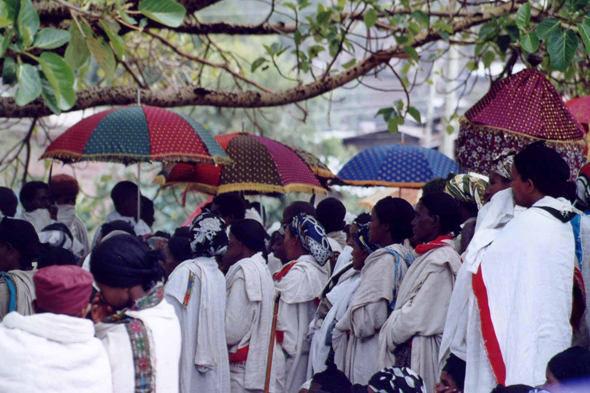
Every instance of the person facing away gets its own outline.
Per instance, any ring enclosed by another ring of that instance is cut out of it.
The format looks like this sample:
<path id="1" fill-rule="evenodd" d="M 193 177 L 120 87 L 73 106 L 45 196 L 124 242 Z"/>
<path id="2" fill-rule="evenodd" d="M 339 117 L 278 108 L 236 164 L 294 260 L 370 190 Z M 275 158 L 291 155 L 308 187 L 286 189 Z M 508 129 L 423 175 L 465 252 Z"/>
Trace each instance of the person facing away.
<path id="1" fill-rule="evenodd" d="M 230 379 L 228 354 L 225 331 L 226 283 L 223 275 L 219 269 L 216 258 L 224 254 L 228 244 L 225 222 L 215 213 L 202 213 L 193 220 L 190 227 L 191 235 L 190 244 L 193 259 L 186 260 L 178 265 L 169 277 L 165 288 L 166 298 L 173 306 L 181 326 L 182 352 L 180 364 L 180 392 L 185 393 L 199 391 L 217 393 L 230 393 Z"/>
<path id="2" fill-rule="evenodd" d="M 0 187 L 0 212 L 3 217 L 13 217 L 16 215 L 18 204 L 18 199 L 14 192 L 10 188 L 4 187 Z"/>
<path id="3" fill-rule="evenodd" d="M 450 195 L 443 193 L 433 193 L 422 196 L 415 209 L 415 217 L 412 222 L 414 240 L 418 243 L 414 252 L 416 258 L 407 271 L 401 284 L 393 311 L 382 328 L 379 337 L 379 365 L 386 366 L 410 367 L 423 377 L 428 392 L 432 392 L 435 384 L 439 379 L 441 370 L 438 364 L 439 348 L 456 274 L 461 265 L 461 258 L 455 250 L 454 234 L 460 232 L 460 220 L 457 203 Z"/>
<path id="4" fill-rule="evenodd" d="M 310 344 L 307 340 L 310 323 L 315 313 L 321 292 L 330 275 L 329 261 L 333 254 L 323 228 L 319 222 L 313 217 L 303 213 L 292 217 L 286 226 L 284 244 L 286 254 L 290 262 L 283 267 L 274 277 L 276 290 L 280 295 L 277 328 L 277 338 L 285 357 L 285 370 L 286 374 L 285 391 L 291 393 L 297 393 L 300 387 L 306 380 Z"/>
<path id="5" fill-rule="evenodd" d="M 371 376 L 381 368 L 377 363 L 377 356 L 379 349 L 379 333 L 398 295 L 400 286 L 407 270 L 413 261 L 412 253 L 402 243 L 412 235 L 411 224 L 415 214 L 411 204 L 400 198 L 386 197 L 378 202 L 372 210 L 368 239 L 364 240 L 379 247 L 366 258 L 363 265 L 357 262 L 356 268 L 360 268 L 360 285 L 353 296 L 346 312 L 336 325 L 333 334 L 333 342 L 339 359 L 344 358 L 344 362 L 338 361 L 337 363 L 354 384 L 366 384 Z M 346 344 L 345 349 L 339 349 Z"/>
<path id="6" fill-rule="evenodd" d="M 247 205 L 243 197 L 238 193 L 224 193 L 216 196 L 212 202 L 211 212 L 218 214 L 220 218 L 224 220 L 226 226 L 229 228 L 234 220 L 244 219 L 245 217 Z"/>
<path id="7" fill-rule="evenodd" d="M 20 193 L 20 200 L 23 208 L 22 212 L 18 213 L 15 217 L 29 222 L 33 225 L 36 231 L 39 232 L 52 223 L 56 218 L 56 209 L 51 206 L 51 201 L 49 187 L 47 184 L 40 181 L 34 181 L 24 184 Z"/>
<path id="8" fill-rule="evenodd" d="M 128 181 L 121 181 L 115 185 L 111 192 L 111 198 L 114 205 L 115 211 L 110 213 L 107 217 L 106 223 L 121 220 L 125 221 L 133 225 L 136 236 L 143 236 L 151 233 L 152 231 L 145 221 L 140 219 L 138 223 L 138 187 L 135 183 Z"/>
<path id="9" fill-rule="evenodd" d="M 35 289 L 33 283 L 34 270 L 32 264 L 33 260 L 39 255 L 40 247 L 38 236 L 32 224 L 26 221 L 4 217 L 0 221 L 0 321 L 8 312 L 16 311 L 23 315 L 30 315 L 34 313 L 33 304 L 35 297 Z"/>
<path id="10" fill-rule="evenodd" d="M 91 274 L 76 266 L 50 266 L 37 271 L 33 279 L 37 296 L 35 303 L 36 314 L 24 316 L 16 312 L 9 313 L 0 324 L 0 390 L 4 393 L 39 392 L 72 393 L 108 393 L 113 391 L 111 372 L 108 355 L 100 340 L 95 337 L 95 330 L 92 321 L 85 318 L 90 309 L 90 300 L 93 278 Z"/>
<path id="11" fill-rule="evenodd" d="M 575 255 L 575 244 L 573 230 L 569 221 L 574 215 L 570 202 L 560 197 L 566 188 L 569 175 L 569 166 L 557 152 L 541 144 L 531 144 L 515 156 L 512 171 L 512 190 L 515 204 L 527 208 L 506 224 L 481 259 L 481 263 L 473 274 L 472 285 L 478 307 L 470 316 L 467 332 L 465 393 L 488 392 L 498 384 L 505 386 L 519 384 L 537 386 L 545 382 L 545 366 L 552 356 L 570 346 L 572 338 L 572 327 L 570 323 L 572 309 Z"/>
<path id="12" fill-rule="evenodd" d="M 122 393 L 142 391 L 179 392 L 179 367 L 181 348 L 180 327 L 173 308 L 164 298 L 164 289 L 162 283 L 165 273 L 160 263 L 159 252 L 150 250 L 135 237 L 127 234 L 121 234 L 105 240 L 92 251 L 90 265 L 90 269 L 100 290 L 92 304 L 92 318 L 95 322 L 96 335 L 102 342 L 110 359 L 113 387 L 113 392 Z"/>
<path id="13" fill-rule="evenodd" d="M 343 232 L 346 225 L 344 219 L 346 215 L 346 208 L 337 198 L 326 198 L 317 205 L 316 209 L 318 221 L 321 223 L 325 230 L 333 252 L 337 253 L 341 253 L 346 244 L 346 234 Z"/>
<path id="14" fill-rule="evenodd" d="M 77 196 L 80 190 L 77 180 L 73 177 L 65 174 L 51 176 L 51 190 L 57 206 L 57 221 L 66 225 L 69 229 L 74 237 L 81 244 L 83 248 L 81 252 L 82 256 L 87 255 L 90 251 L 90 244 L 87 230 L 82 220 L 76 214 L 75 208 Z"/>
<path id="15" fill-rule="evenodd" d="M 223 262 L 226 272 L 226 293 L 227 299 L 225 313 L 225 334 L 229 351 L 231 386 L 231 393 L 254 392 L 263 392 L 265 385 L 269 348 L 272 326 L 274 303 L 276 293 L 273 281 L 265 260 L 266 247 L 264 227 L 254 219 L 233 220 L 230 230 L 228 248 L 223 257 Z M 276 373 L 280 355 L 273 354 L 273 370 L 270 376 L 270 392 L 283 391 L 275 386 L 277 379 Z"/>
<path id="16" fill-rule="evenodd" d="M 590 386 L 590 351 L 577 347 L 572 347 L 555 355 L 547 364 L 546 375 L 547 381 L 542 387 L 552 392 L 560 392 L 571 391 L 578 392 L 587 391 Z"/>

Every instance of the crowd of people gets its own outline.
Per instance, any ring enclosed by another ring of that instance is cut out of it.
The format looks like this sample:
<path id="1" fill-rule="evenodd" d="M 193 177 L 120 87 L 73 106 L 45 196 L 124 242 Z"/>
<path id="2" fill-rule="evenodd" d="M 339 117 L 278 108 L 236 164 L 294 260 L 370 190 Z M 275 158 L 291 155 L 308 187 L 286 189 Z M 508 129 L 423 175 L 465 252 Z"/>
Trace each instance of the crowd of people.
<path id="1" fill-rule="evenodd" d="M 369 392 L 485 393 L 496 392 L 590 392 L 590 314 L 586 309 L 590 278 L 590 163 L 581 169 L 576 183 L 570 182 L 570 168 L 557 152 L 540 143 L 496 157 L 488 180 L 464 173 L 427 182 L 415 207 L 402 198 L 385 197 L 369 212 L 353 217 L 337 198 L 326 198 L 316 205 L 298 200 L 284 208 L 279 229 L 268 234 L 263 209 L 236 193 L 218 194 L 187 227 L 178 228 L 171 234 L 154 230 L 154 207 L 133 182 L 119 182 L 111 192 L 114 210 L 91 240 L 75 209 L 79 185 L 72 176 L 52 176 L 50 183 L 30 182 L 23 186 L 18 197 L 8 187 L 0 190 L 0 392 L 115 392 L 213 392 L 226 393 Z"/>

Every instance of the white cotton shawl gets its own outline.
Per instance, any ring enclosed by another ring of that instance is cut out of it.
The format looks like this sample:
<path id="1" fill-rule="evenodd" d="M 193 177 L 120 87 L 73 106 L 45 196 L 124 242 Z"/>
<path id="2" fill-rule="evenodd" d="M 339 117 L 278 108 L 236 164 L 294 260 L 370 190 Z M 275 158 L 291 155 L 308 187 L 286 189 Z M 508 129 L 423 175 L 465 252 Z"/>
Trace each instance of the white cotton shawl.
<path id="1" fill-rule="evenodd" d="M 120 220 L 127 222 L 132 225 L 137 236 L 142 236 L 147 235 L 152 233 L 151 229 L 141 218 L 138 223 L 135 218 L 123 216 L 117 212 L 113 210 L 107 217 L 106 221 L 107 223 Z"/>
<path id="2" fill-rule="evenodd" d="M 35 211 L 29 212 L 22 211 L 15 216 L 15 219 L 18 219 L 26 221 L 33 225 L 37 233 L 39 233 L 47 226 L 53 223 L 48 209 L 36 209 Z"/>
<path id="3" fill-rule="evenodd" d="M 302 303 L 310 301 L 320 296 L 321 292 L 329 277 L 329 262 L 322 266 L 317 263 L 314 257 L 310 255 L 302 255 L 291 269 L 288 274 L 283 277 L 280 281 L 275 282 L 276 290 L 281 294 L 281 301 L 290 304 Z M 292 273 L 299 271 L 304 275 L 304 279 L 301 279 L 300 275 Z"/>
<path id="4" fill-rule="evenodd" d="M 265 261 L 260 252 L 250 258 L 242 259 L 228 270 L 226 277 L 228 291 L 240 276 L 244 278 L 248 301 L 255 302 L 259 305 L 257 313 L 254 318 L 249 337 L 249 342 L 240 342 L 239 347 L 249 345 L 248 355 L 245 369 L 244 388 L 255 390 L 264 390 L 268 353 L 273 317 L 275 292 L 273 281 Z"/>
<path id="5" fill-rule="evenodd" d="M 89 320 L 62 315 L 47 313 L 25 316 L 13 312 L 6 316 L 0 326 L 0 390 L 4 393 L 39 392 L 58 393 L 110 393 L 112 389 L 111 371 L 107 354 L 100 340 L 94 337 L 95 332 L 93 323 Z"/>
<path id="6" fill-rule="evenodd" d="M 90 248 L 88 234 L 87 230 L 82 220 L 76 215 L 75 206 L 71 205 L 57 205 L 58 210 L 57 217 L 57 221 L 65 224 L 70 230 L 75 239 L 77 239 L 82 246 L 81 254 L 84 256 L 90 252 Z"/>

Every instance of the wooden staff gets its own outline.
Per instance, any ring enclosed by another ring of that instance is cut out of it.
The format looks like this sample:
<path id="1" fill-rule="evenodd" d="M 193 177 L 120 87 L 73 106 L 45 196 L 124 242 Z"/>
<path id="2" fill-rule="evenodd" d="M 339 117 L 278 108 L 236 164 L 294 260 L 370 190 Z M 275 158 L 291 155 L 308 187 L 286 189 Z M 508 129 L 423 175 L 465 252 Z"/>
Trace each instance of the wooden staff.
<path id="1" fill-rule="evenodd" d="M 271 373 L 272 369 L 272 365 L 276 335 L 276 330 L 277 324 L 280 294 L 278 294 L 275 301 L 272 324 L 270 341 L 269 344 L 269 349 L 267 361 L 266 374 L 264 393 L 269 393 Z"/>

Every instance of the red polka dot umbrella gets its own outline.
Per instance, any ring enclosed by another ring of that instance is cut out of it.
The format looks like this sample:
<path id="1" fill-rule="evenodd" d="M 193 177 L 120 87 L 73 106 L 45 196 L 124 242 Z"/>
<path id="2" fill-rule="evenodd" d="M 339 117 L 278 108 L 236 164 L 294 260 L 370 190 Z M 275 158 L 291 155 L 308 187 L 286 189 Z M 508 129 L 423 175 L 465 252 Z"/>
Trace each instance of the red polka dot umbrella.
<path id="1" fill-rule="evenodd" d="M 204 163 L 192 164 L 179 163 L 167 166 L 164 172 L 165 185 L 183 184 L 188 185 L 190 190 L 200 191 L 210 194 L 218 194 L 239 191 L 260 194 L 284 194 L 294 192 L 321 194 L 328 193 L 303 158 L 288 146 L 268 138 L 252 135 L 248 133 L 235 133 L 214 137 L 231 159 L 232 163 L 219 166 Z"/>
<path id="2" fill-rule="evenodd" d="M 469 110 L 465 114 L 461 119 L 461 127 L 456 146 L 457 160 L 463 169 L 488 175 L 495 156 L 508 149 L 519 151 L 529 144 L 541 140 L 545 141 L 546 145 L 556 150 L 568 162 L 573 180 L 585 161 L 584 152 L 585 145 L 584 132 L 580 124 L 568 110 L 558 92 L 542 73 L 533 69 L 527 69 L 495 83 L 487 94 Z"/>
<path id="3" fill-rule="evenodd" d="M 227 155 L 211 135 L 191 117 L 156 107 L 135 105 L 106 110 L 84 119 L 73 126 L 60 136 L 49 146 L 41 157 L 59 160 L 65 163 L 81 161 L 95 161 L 118 162 L 126 164 L 157 161 L 170 162 L 184 161 L 191 162 L 230 162 Z"/>

